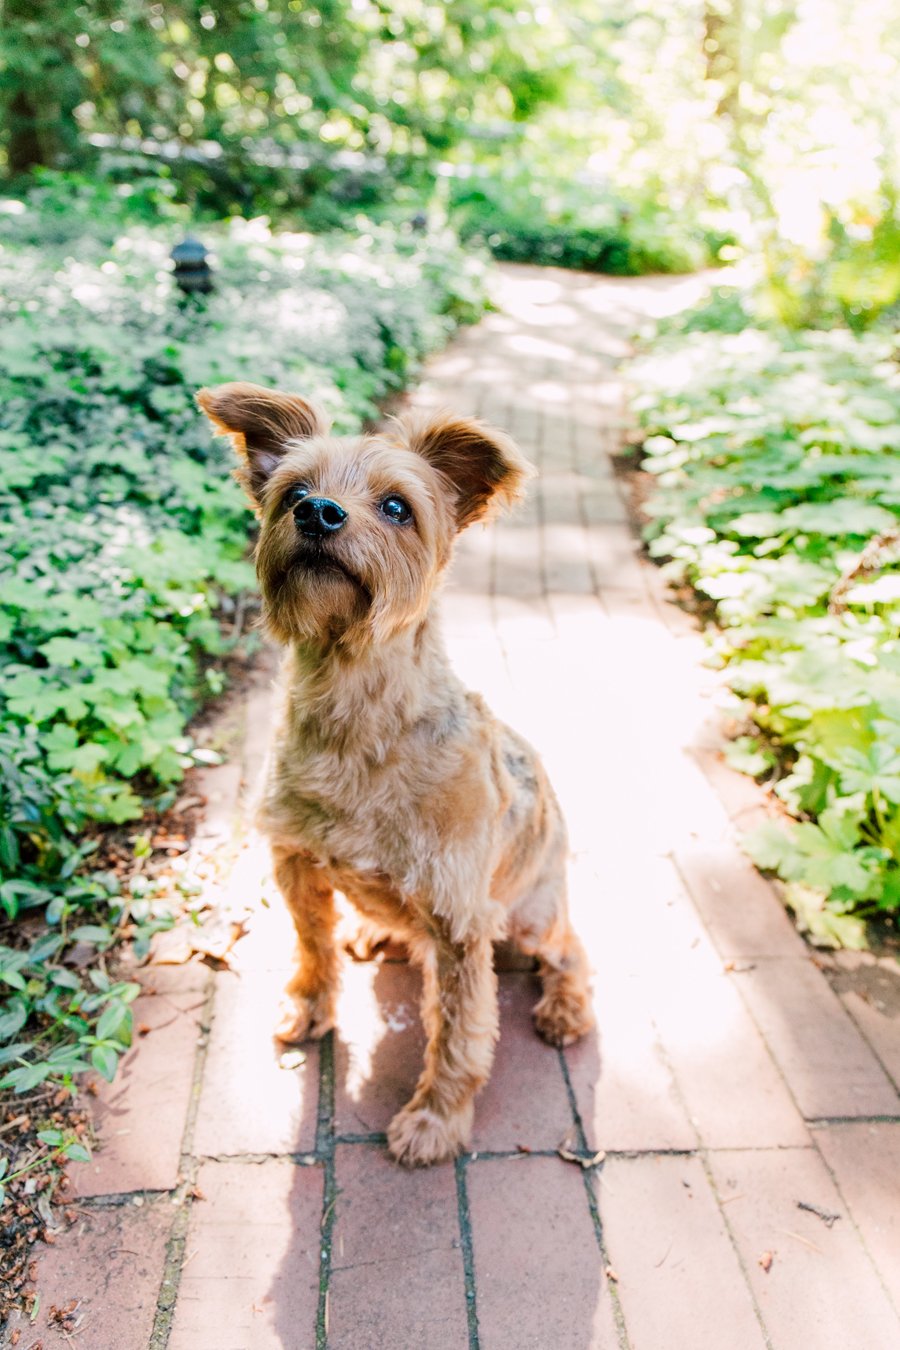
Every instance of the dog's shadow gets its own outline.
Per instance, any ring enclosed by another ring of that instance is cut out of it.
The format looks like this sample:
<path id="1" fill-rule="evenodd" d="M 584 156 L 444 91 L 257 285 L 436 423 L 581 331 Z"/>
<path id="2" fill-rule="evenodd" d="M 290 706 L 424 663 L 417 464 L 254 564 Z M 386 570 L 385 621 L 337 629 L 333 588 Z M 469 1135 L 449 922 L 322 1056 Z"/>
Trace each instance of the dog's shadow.
<path id="1" fill-rule="evenodd" d="M 330 1295 L 318 1294 L 319 1328 L 327 1318 L 330 1344 L 366 1350 L 384 1345 L 430 1350 L 467 1350 L 465 1265 L 473 1258 L 485 1302 L 501 1270 L 538 1340 L 554 1290 L 567 1287 L 576 1267 L 580 1290 L 591 1290 L 596 1321 L 602 1314 L 603 1264 L 593 1229 L 581 1170 L 553 1157 L 519 1155 L 520 1165 L 485 1155 L 478 1142 L 501 1129 L 510 1158 L 528 1140 L 579 1145 L 571 1127 L 570 1088 L 559 1069 L 560 1091 L 547 1094 L 541 1087 L 559 1054 L 536 1039 L 529 1014 L 541 988 L 522 960 L 509 972 L 509 956 L 501 956 L 501 1035 L 492 1079 L 476 1100 L 475 1154 L 466 1167 L 472 1213 L 460 1220 L 460 1190 L 453 1165 L 407 1172 L 389 1158 L 385 1136 L 390 1119 L 410 1099 L 422 1067 L 425 1039 L 420 1012 L 422 978 L 416 967 L 400 959 L 345 964 L 338 1026 L 325 1047 L 320 1093 L 320 1149 L 332 1159 L 322 1168 L 297 1167 L 288 1208 L 293 1216 L 308 1216 L 313 1173 L 324 1176 L 321 1247 L 308 1222 L 298 1223 L 269 1290 L 279 1342 L 287 1350 L 304 1350 L 317 1342 L 305 1309 L 299 1318 L 299 1283 L 306 1282 L 311 1297 L 321 1249 L 327 1251 Z M 520 1260 L 511 1268 L 505 1256 L 490 1245 L 480 1251 L 479 1207 L 493 1204 L 494 1185 L 507 1222 L 525 1233 L 538 1225 L 555 1233 L 549 1265 L 545 1242 L 533 1251 L 519 1243 Z M 600 1069 L 599 1043 L 594 1032 L 578 1046 L 576 1092 L 589 1104 Z M 589 1323 L 567 1327 L 565 1344 L 575 1350 L 602 1343 Z M 440 1285 L 423 1305 L 421 1287 L 440 1261 Z M 349 1273 L 357 1266 L 367 1268 L 358 1279 Z M 488 1261 L 491 1279 L 485 1283 L 483 1262 Z"/>

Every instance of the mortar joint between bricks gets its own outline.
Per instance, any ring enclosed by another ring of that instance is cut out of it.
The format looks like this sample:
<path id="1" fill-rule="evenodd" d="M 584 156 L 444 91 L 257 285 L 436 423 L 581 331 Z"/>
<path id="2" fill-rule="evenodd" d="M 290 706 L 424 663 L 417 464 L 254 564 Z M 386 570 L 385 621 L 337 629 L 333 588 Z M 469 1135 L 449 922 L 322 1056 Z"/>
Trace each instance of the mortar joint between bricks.
<path id="1" fill-rule="evenodd" d="M 334 1116 L 335 1094 L 334 1033 L 330 1031 L 320 1043 L 319 1068 L 319 1089 L 316 1136 L 316 1156 L 321 1159 L 324 1166 L 323 1191 L 323 1206 L 319 1239 L 319 1291 L 315 1330 L 317 1350 L 326 1350 L 328 1337 L 329 1292 L 333 1234 L 338 1193 L 335 1169 L 335 1139 Z"/>
<path id="2" fill-rule="evenodd" d="M 187 1235 L 200 1161 L 193 1152 L 193 1143 L 214 1010 L 216 979 L 214 972 L 210 971 L 207 980 L 203 1010 L 200 1020 L 200 1030 L 195 1051 L 194 1068 L 179 1158 L 180 1183 L 172 1194 L 177 1206 L 166 1247 L 165 1260 L 148 1350 L 165 1350 L 171 1334 L 184 1260 Z"/>
<path id="3" fill-rule="evenodd" d="M 612 1267 L 605 1240 L 594 1181 L 595 1169 L 582 1169 L 582 1180 L 595 1237 L 605 1272 Z M 579 1110 L 564 1051 L 559 1048 L 558 1055 L 581 1152 L 588 1152 L 587 1138 L 582 1117 Z M 615 1281 L 604 1275 L 608 1282 L 611 1303 L 620 1350 L 629 1350 L 629 1346 L 624 1313 Z"/>

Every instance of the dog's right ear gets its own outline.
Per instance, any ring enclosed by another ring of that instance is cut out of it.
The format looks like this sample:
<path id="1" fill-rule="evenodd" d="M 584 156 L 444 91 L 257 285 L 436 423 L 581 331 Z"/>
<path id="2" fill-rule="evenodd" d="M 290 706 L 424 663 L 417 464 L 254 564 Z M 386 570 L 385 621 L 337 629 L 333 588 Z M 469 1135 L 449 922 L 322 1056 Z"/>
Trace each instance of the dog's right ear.
<path id="1" fill-rule="evenodd" d="M 196 401 L 219 433 L 231 435 L 241 463 L 235 474 L 255 504 L 259 506 L 264 487 L 291 440 L 310 438 L 328 431 L 328 423 L 321 411 L 301 397 L 243 382 L 237 382 L 199 390 Z"/>

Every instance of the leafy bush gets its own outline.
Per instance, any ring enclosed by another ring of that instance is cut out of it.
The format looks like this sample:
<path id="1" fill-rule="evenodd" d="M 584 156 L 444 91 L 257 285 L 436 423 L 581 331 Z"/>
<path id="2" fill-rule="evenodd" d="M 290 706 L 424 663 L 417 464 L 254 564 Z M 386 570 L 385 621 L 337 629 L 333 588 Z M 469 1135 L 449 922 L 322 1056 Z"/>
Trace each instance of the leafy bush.
<path id="1" fill-rule="evenodd" d="M 859 333 L 874 328 L 896 328 L 900 315 L 900 210 L 895 189 L 885 185 L 879 200 L 864 207 L 846 204 L 843 217 L 833 210 L 829 211 L 826 239 L 813 251 L 772 235 L 763 248 L 763 275 L 755 305 L 760 318 L 796 328 L 846 326 Z"/>
<path id="2" fill-rule="evenodd" d="M 178 235 L 155 224 L 122 225 L 135 203 L 105 188 L 95 195 L 79 180 L 49 180 L 35 196 L 0 213 L 0 692 L 0 904 L 8 922 L 41 913 L 51 930 L 0 949 L 0 982 L 14 992 L 0 1014 L 0 1041 L 16 1037 L 36 1016 L 63 1058 L 39 1060 L 64 1076 L 85 1061 L 64 1053 L 66 1027 L 103 1073 L 127 1041 L 128 1017 L 113 1024 L 108 989 L 91 989 L 63 963 L 70 940 L 106 943 L 126 904 L 107 877 L 81 875 L 92 846 L 79 841 L 89 823 L 138 820 L 147 796 L 176 781 L 199 756 L 185 728 L 190 715 L 223 681 L 216 660 L 228 651 L 236 597 L 253 583 L 246 555 L 250 517 L 231 475 L 231 450 L 211 435 L 192 402 L 199 385 L 238 378 L 308 390 L 329 408 L 339 431 L 354 431 L 415 373 L 422 355 L 443 342 L 455 323 L 476 318 L 483 305 L 479 264 L 463 255 L 451 235 L 423 238 L 384 227 L 328 237 L 271 233 L 264 221 L 240 222 L 207 233 L 215 252 L 217 290 L 202 302 L 181 299 L 171 280 L 167 254 Z M 38 1082 L 38 1063 L 26 1057 L 0 1081 L 20 1089 Z M 76 240 L 61 201 L 69 189 L 82 236 Z M 0 1065 L 24 1058 L 14 1038 Z"/>
<path id="3" fill-rule="evenodd" d="M 732 760 L 757 776 L 771 776 L 779 799 L 802 823 L 786 830 L 773 822 L 747 840 L 753 858 L 785 879 L 789 903 L 825 938 L 858 939 L 859 932 L 840 917 L 896 913 L 900 906 L 900 498 L 896 469 L 900 440 L 900 375 L 892 340 L 843 332 L 787 335 L 749 329 L 737 335 L 697 332 L 664 340 L 631 370 L 640 391 L 634 402 L 645 432 L 645 468 L 657 477 L 658 489 L 651 504 L 650 550 L 674 577 L 686 579 L 715 605 L 720 631 L 715 647 L 755 732 L 735 743 Z"/>
<path id="4" fill-rule="evenodd" d="M 458 180 L 451 189 L 450 214 L 463 240 L 488 248 L 499 259 L 557 266 L 616 275 L 635 275 L 657 272 L 689 272 L 714 260 L 725 238 L 716 239 L 696 226 L 687 228 L 677 216 L 655 202 L 628 203 L 609 194 L 587 188 L 509 175 L 505 177 L 480 177 Z"/>

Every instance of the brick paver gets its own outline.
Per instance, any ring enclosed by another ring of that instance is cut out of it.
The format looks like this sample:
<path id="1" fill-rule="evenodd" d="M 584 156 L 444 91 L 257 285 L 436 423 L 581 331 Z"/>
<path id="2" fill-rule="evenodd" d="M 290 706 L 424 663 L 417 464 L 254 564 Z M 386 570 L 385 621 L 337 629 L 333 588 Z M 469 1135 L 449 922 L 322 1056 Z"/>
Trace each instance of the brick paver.
<path id="1" fill-rule="evenodd" d="M 872 1350 L 892 1350 L 897 1344 L 897 1319 L 876 1271 L 846 1215 L 823 1161 L 813 1149 L 715 1153 L 711 1159 L 712 1174 L 721 1198 L 727 1202 L 725 1212 L 773 1346 L 787 1348 L 813 1346 L 818 1350 L 845 1350 L 852 1345 Z M 827 1213 L 842 1213 L 830 1228 L 820 1217 L 797 1208 L 797 1201 L 815 1204 Z"/>
<path id="2" fill-rule="evenodd" d="M 280 1158 L 261 1162 L 206 1163 L 199 1171 L 183 1253 L 174 1318 L 167 1344 L 171 1350 L 278 1350 L 288 1345 L 304 1350 L 315 1345 L 319 1300 L 320 1228 L 324 1177 L 321 1167 L 297 1165 Z"/>
<path id="3" fill-rule="evenodd" d="M 280 996 L 280 975 L 271 971 L 238 973 L 224 972 L 217 982 L 215 1010 L 193 1141 L 198 1156 L 222 1156 L 249 1153 L 289 1154 L 305 1152 L 314 1149 L 318 1092 L 318 1047 L 313 1043 L 302 1048 L 303 1063 L 282 1068 L 282 1049 L 273 1038 Z"/>
<path id="4" fill-rule="evenodd" d="M 100 1080 L 97 1099 L 89 1099 L 94 1129 L 101 1142 L 90 1163 L 73 1170 L 72 1178 L 81 1197 L 129 1193 L 144 1190 L 171 1190 L 178 1184 L 183 1131 L 193 1083 L 195 1048 L 198 1042 L 209 974 L 204 967 L 193 965 L 172 968 L 159 966 L 139 972 L 144 992 L 133 1004 L 136 1038 L 112 1085 Z"/>
<path id="5" fill-rule="evenodd" d="M 151 1202 L 103 1208 L 84 1208 L 74 1226 L 58 1237 L 40 1258 L 39 1302 L 31 1317 L 15 1315 L 2 1345 L 23 1347 L 27 1350 L 63 1350 L 78 1345 L 95 1350 L 146 1350 L 154 1323 L 174 1207 L 167 1195 Z"/>
<path id="6" fill-rule="evenodd" d="M 821 1127 L 814 1132 L 815 1139 L 847 1206 L 844 1216 L 855 1223 L 896 1306 L 900 1306 L 900 1122 L 851 1122 Z"/>
<path id="7" fill-rule="evenodd" d="M 466 1168 L 470 1213 L 479 1343 L 486 1350 L 543 1350 L 556 1346 L 582 1350 L 604 1350 L 617 1344 L 614 1297 L 585 1196 L 584 1180 L 578 1169 L 560 1164 L 555 1158 L 512 1158 L 477 1160 Z"/>
<path id="8" fill-rule="evenodd" d="M 398 1168 L 381 1147 L 339 1145 L 335 1159 L 336 1199 L 332 1237 L 327 1313 L 329 1346 L 337 1350 L 379 1350 L 388 1346 L 417 1346 L 424 1350 L 467 1344 L 467 1301 L 457 1213 L 456 1179 L 453 1168 L 441 1167 L 420 1175 Z"/>
<path id="9" fill-rule="evenodd" d="M 617 1285 L 631 1344 L 636 1350 L 732 1350 L 762 1350 L 766 1340 L 724 1220 L 698 1157 L 644 1156 L 633 1158 L 618 1158 L 604 1168 L 599 1180 L 599 1198 L 610 1261 L 619 1281 Z"/>
<path id="10" fill-rule="evenodd" d="M 523 969 L 501 973 L 501 1034 L 493 1080 L 478 1100 L 472 1151 L 452 1167 L 404 1173 L 387 1158 L 383 1131 L 416 1082 L 422 1053 L 418 973 L 403 962 L 346 963 L 336 1033 L 284 1065 L 270 1033 L 290 958 L 291 926 L 274 893 L 265 848 L 248 832 L 239 800 L 258 774 L 271 718 L 269 653 L 244 694 L 239 752 L 200 781 L 210 807 L 196 846 L 232 867 L 214 894 L 251 921 L 230 970 L 149 971 L 138 1018 L 149 1028 L 96 1108 L 100 1145 L 92 1163 L 72 1168 L 79 1218 L 41 1258 L 39 1319 L 18 1344 L 80 1345 L 90 1350 L 368 1350 L 723 1350 L 899 1345 L 900 1005 L 896 967 L 867 958 L 811 959 L 772 890 L 739 853 L 735 832 L 764 809 L 758 790 L 726 769 L 715 746 L 711 675 L 692 621 L 665 600 L 662 578 L 640 557 L 610 460 L 623 428 L 622 386 L 614 370 L 635 319 L 676 308 L 698 292 L 692 279 L 624 281 L 508 267 L 498 273 L 499 310 L 430 363 L 415 402 L 486 416 L 514 433 L 541 473 L 517 516 L 464 536 L 444 604 L 448 643 L 458 672 L 540 748 L 568 817 L 573 850 L 571 907 L 594 967 L 598 1032 L 563 1054 L 541 1045 L 529 1027 L 534 978 Z M 76 1337 L 48 1325 L 50 1309 L 76 1299 L 85 1316 Z M 555 1152 L 560 1143 L 586 1158 L 606 1150 L 589 1171 Z M 841 1215 L 830 1228 L 797 1199 Z"/>

